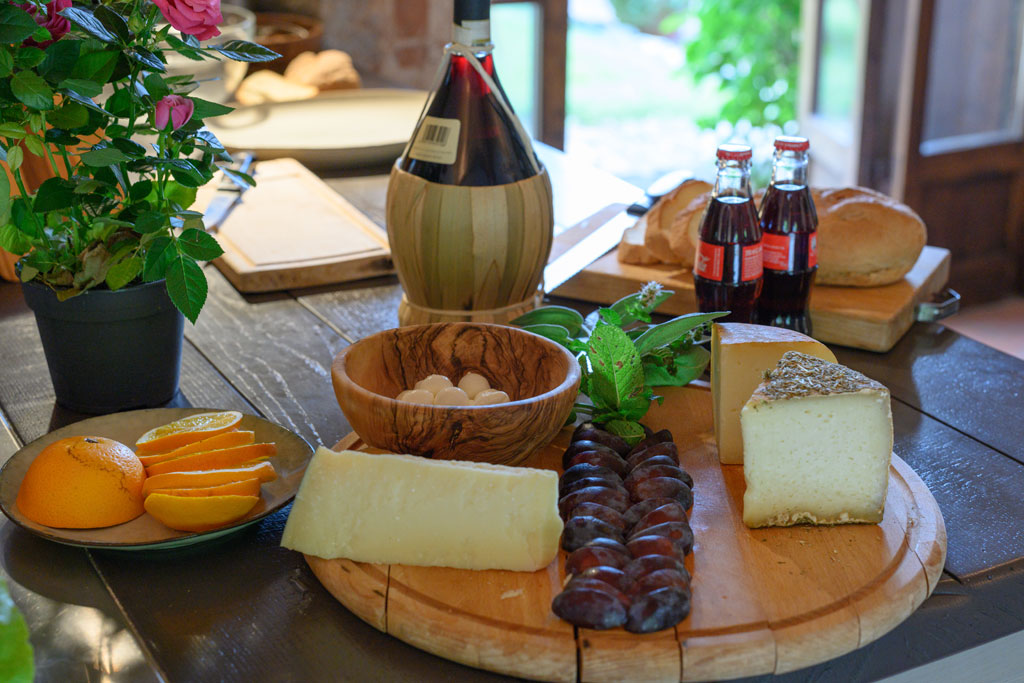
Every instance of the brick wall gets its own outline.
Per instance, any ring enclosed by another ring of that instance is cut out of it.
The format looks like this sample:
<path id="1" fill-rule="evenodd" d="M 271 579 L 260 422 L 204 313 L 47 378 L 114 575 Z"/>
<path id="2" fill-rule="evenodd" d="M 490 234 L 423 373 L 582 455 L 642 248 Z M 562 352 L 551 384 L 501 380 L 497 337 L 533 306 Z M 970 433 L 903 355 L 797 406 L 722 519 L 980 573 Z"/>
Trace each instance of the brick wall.
<path id="1" fill-rule="evenodd" d="M 451 37 L 452 0 L 252 0 L 246 4 L 255 11 L 287 11 L 319 16 L 324 22 L 324 47 L 342 49 L 349 53 L 361 74 L 375 76 L 386 82 L 426 89 L 430 88 L 444 45 Z"/>

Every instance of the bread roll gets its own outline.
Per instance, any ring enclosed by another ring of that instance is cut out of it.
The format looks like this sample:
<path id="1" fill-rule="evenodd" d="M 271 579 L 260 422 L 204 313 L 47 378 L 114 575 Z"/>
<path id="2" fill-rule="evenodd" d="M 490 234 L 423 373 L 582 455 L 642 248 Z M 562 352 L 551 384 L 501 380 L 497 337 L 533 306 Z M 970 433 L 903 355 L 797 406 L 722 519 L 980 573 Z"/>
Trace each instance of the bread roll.
<path id="1" fill-rule="evenodd" d="M 351 58 L 347 53 L 336 49 L 329 49 L 316 53 L 308 51 L 299 54 L 289 63 L 284 72 L 284 77 L 288 80 L 300 84 L 317 87 L 321 91 L 360 88 L 361 80 L 353 65 Z"/>
<path id="2" fill-rule="evenodd" d="M 669 232 L 676 214 L 686 206 L 693 197 L 710 189 L 710 185 L 703 181 L 691 179 L 685 181 L 657 201 L 645 215 L 631 230 L 627 230 L 620 245 L 619 258 L 621 262 L 642 265 L 649 265 L 654 263 L 679 264 L 669 242 Z M 637 241 L 642 233 L 644 249 L 639 249 Z"/>
<path id="3" fill-rule="evenodd" d="M 689 204 L 676 215 L 669 232 L 669 240 L 671 248 L 679 264 L 685 268 L 692 268 L 694 263 L 699 229 L 708 202 L 711 196 L 711 191 L 706 191 L 694 197 Z"/>
<path id="4" fill-rule="evenodd" d="M 240 84 L 235 93 L 236 100 L 243 105 L 253 105 L 268 102 L 281 102 L 308 99 L 316 96 L 319 91 L 316 87 L 300 84 L 286 79 L 278 73 L 264 69 L 253 73 L 245 78 Z"/>
<path id="5" fill-rule="evenodd" d="M 821 190 L 815 198 L 819 218 L 818 235 L 818 265 L 816 284 L 867 287 L 884 285 L 899 281 L 915 264 L 926 242 L 926 227 L 918 215 L 908 207 L 883 194 L 867 188 L 838 188 Z"/>

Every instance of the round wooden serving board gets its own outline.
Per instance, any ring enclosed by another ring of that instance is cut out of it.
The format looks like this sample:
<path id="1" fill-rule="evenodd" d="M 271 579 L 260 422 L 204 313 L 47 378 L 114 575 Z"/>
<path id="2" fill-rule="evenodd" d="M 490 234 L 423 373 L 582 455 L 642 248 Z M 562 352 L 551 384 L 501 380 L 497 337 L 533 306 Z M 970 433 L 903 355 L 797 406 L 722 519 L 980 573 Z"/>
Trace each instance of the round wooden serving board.
<path id="1" fill-rule="evenodd" d="M 693 578 L 692 614 L 673 629 L 647 635 L 578 629 L 554 616 L 549 605 L 564 583 L 564 551 L 548 568 L 533 573 L 459 570 L 449 568 L 364 564 L 306 556 L 308 563 L 323 585 L 345 606 L 369 624 L 425 651 L 475 667 L 531 679 L 561 681 L 692 681 L 788 672 L 839 656 L 871 642 L 895 627 L 915 610 L 935 588 L 945 560 L 946 536 L 940 509 L 922 481 L 899 457 L 893 455 L 884 518 L 880 525 L 806 526 L 750 530 L 742 524 L 743 468 L 719 465 L 712 429 L 711 398 L 706 386 L 663 389 L 664 404 L 654 405 L 644 422 L 654 429 L 670 428 L 679 447 L 682 464 L 695 479 L 691 524 L 696 538 L 694 553 L 686 559 Z M 554 443 L 523 464 L 557 470 L 570 433 L 564 429 Z M 356 449 L 363 444 L 352 434 L 338 446 Z"/>

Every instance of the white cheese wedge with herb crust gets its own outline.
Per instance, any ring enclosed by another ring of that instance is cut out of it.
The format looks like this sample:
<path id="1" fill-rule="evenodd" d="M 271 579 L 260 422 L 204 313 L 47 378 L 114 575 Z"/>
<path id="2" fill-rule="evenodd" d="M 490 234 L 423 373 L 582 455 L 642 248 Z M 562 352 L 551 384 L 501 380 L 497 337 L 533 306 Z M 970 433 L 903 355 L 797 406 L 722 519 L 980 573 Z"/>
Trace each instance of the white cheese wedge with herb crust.
<path id="1" fill-rule="evenodd" d="M 285 527 L 281 542 L 284 547 L 328 559 L 342 557 L 361 562 L 464 568 L 533 571 L 546 567 L 556 556 L 563 524 L 557 510 L 558 476 L 554 471 L 462 461 L 434 460 L 409 455 L 373 454 L 356 451 L 336 452 L 320 446 L 308 466 Z"/>
<path id="2" fill-rule="evenodd" d="M 888 388 L 847 367 L 798 352 L 787 352 L 742 408 L 741 417 L 746 487 L 742 515 L 747 527 L 784 526 L 803 523 L 830 524 L 882 521 L 893 442 L 893 428 Z"/>
<path id="3" fill-rule="evenodd" d="M 724 464 L 740 464 L 744 462 L 742 437 L 740 430 L 740 411 L 768 370 L 774 367 L 786 351 L 798 351 L 836 362 L 835 356 L 826 346 L 808 336 L 788 329 L 744 323 L 716 323 L 712 325 L 711 362 L 711 374 L 714 427 L 720 462 Z"/>

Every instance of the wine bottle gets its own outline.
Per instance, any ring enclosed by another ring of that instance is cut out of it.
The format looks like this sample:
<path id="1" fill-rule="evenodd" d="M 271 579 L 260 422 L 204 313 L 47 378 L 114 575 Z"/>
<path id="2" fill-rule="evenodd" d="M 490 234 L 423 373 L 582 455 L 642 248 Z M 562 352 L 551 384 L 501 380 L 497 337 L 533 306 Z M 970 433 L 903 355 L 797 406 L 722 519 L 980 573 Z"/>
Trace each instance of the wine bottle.
<path id="1" fill-rule="evenodd" d="M 453 40 L 445 50 L 446 59 L 442 63 L 443 77 L 430 96 L 423 115 L 399 164 L 399 168 L 431 182 L 450 185 L 481 186 L 509 184 L 536 175 L 539 171 L 539 163 L 499 81 L 495 68 L 490 39 L 490 0 L 454 0 Z M 487 77 L 477 70 L 478 65 Z"/>

